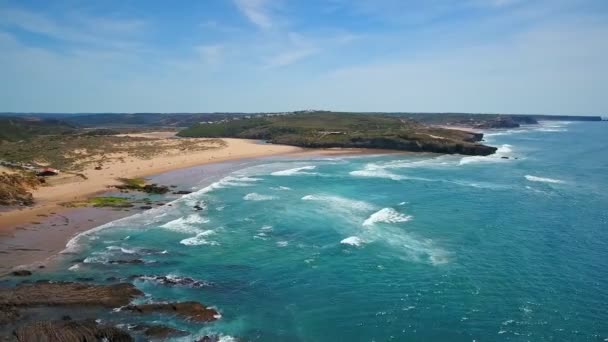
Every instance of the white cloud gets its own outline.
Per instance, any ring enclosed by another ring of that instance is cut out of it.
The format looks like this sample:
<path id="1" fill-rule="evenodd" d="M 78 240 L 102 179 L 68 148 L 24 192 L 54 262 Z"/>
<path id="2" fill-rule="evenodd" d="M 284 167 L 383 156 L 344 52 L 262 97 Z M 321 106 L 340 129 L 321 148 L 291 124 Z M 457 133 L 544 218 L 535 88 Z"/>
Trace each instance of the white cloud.
<path id="1" fill-rule="evenodd" d="M 269 0 L 234 0 L 237 7 L 251 22 L 257 26 L 262 29 L 269 29 L 273 27 L 274 23 L 271 17 L 269 6 L 270 2 Z"/>

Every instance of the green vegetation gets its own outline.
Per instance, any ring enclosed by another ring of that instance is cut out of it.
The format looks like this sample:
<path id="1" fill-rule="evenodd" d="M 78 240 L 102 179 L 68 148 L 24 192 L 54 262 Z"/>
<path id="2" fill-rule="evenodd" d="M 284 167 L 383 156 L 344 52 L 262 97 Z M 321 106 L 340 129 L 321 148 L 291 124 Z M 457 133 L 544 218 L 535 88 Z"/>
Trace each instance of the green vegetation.
<path id="1" fill-rule="evenodd" d="M 161 185 L 153 184 L 146 184 L 145 179 L 141 178 L 120 178 L 118 179 L 122 184 L 115 187 L 122 190 L 129 190 L 140 191 L 152 194 L 164 194 L 170 191 L 169 187 Z"/>
<path id="2" fill-rule="evenodd" d="M 129 208 L 133 206 L 128 198 L 111 196 L 101 196 L 92 198 L 82 201 L 75 201 L 71 202 L 63 203 L 63 206 L 68 207 L 76 208 L 85 207 L 95 207 L 118 208 Z"/>
<path id="3" fill-rule="evenodd" d="M 108 196 L 106 197 L 97 197 L 89 199 L 88 202 L 91 206 L 98 207 L 104 207 L 125 208 L 133 206 L 127 198 L 119 197 Z"/>
<path id="4" fill-rule="evenodd" d="M 309 147 L 338 147 L 371 148 L 448 153 L 457 153 L 471 155 L 487 155 L 495 152 L 496 148 L 478 144 L 483 135 L 473 133 L 426 126 L 415 121 L 404 117 L 391 115 L 324 112 L 307 113 L 225 121 L 217 123 L 199 124 L 179 132 L 178 136 L 189 137 L 231 137 L 267 140 L 272 143 Z"/>
<path id="5" fill-rule="evenodd" d="M 5 117 L 0 117 L 0 141 L 14 141 L 27 140 L 33 137 L 43 135 L 48 135 L 69 134 L 75 132 L 74 127 L 62 121 L 54 119 L 36 119 Z"/>

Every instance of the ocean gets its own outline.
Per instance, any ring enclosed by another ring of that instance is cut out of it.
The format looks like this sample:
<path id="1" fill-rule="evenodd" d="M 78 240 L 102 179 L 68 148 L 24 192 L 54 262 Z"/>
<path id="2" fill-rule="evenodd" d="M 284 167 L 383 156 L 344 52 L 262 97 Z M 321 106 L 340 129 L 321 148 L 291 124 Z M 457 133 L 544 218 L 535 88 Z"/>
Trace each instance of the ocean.
<path id="1" fill-rule="evenodd" d="M 193 192 L 169 204 L 86 231 L 70 242 L 60 267 L 43 277 L 59 280 L 90 278 L 103 284 L 110 276 L 132 282 L 147 295 L 138 302 L 195 300 L 218 309 L 222 316 L 218 321 L 201 325 L 166 316 L 130 317 L 128 324 L 140 320 L 167 324 L 199 336 L 214 334 L 226 341 L 449 341 L 608 341 L 608 126 L 602 123 L 546 122 L 538 125 L 486 133 L 486 143 L 500 148 L 495 155 L 484 157 L 424 154 L 400 154 L 271 158 L 231 165 L 230 171 L 219 176 L 204 167 L 171 182 L 191 187 Z M 143 264 L 108 264 L 112 260 L 143 259 Z M 120 313 L 111 313 L 99 318 L 110 323 L 119 321 Z M 189 284 L 163 284 L 160 275 Z M 192 335 L 181 340 L 193 341 Z"/>

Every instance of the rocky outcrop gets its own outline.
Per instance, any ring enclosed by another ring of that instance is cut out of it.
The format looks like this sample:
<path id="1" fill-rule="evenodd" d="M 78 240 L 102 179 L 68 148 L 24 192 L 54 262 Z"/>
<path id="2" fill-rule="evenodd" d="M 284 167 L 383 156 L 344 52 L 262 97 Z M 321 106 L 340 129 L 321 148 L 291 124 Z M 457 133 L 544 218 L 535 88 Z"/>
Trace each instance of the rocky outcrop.
<path id="1" fill-rule="evenodd" d="M 30 191 L 31 190 L 37 188 L 41 183 L 37 177 L 29 174 L 9 173 L 4 172 L 0 174 L 0 205 L 16 205 L 25 206 L 34 204 L 34 198 Z"/>
<path id="2" fill-rule="evenodd" d="M 12 276 L 17 276 L 21 277 L 24 276 L 28 276 L 32 275 L 32 272 L 28 270 L 16 270 L 12 272 L 11 273 Z"/>
<path id="3" fill-rule="evenodd" d="M 474 128 L 483 129 L 488 129 L 511 128 L 516 128 L 520 127 L 520 124 L 510 117 L 503 117 L 493 120 L 488 120 L 482 123 L 475 125 Z"/>
<path id="4" fill-rule="evenodd" d="M 216 320 L 219 318 L 219 314 L 216 310 L 207 307 L 197 302 L 189 301 L 190 302 L 170 303 L 158 303 L 135 305 L 129 305 L 123 309 L 143 314 L 156 313 L 165 313 L 178 315 L 194 321 L 204 322 L 208 322 Z"/>
<path id="5" fill-rule="evenodd" d="M 124 283 L 109 285 L 99 285 L 76 283 L 60 283 L 42 282 L 40 283 L 20 285 L 13 288 L 0 288 L 0 306 L 19 307 L 46 306 L 98 306 L 114 308 L 126 305 L 133 299 L 144 294 L 131 284 Z"/>
<path id="6" fill-rule="evenodd" d="M 77 321 L 67 320 L 65 321 L 47 321 L 33 322 L 22 326 L 16 329 L 13 333 L 16 340 L 20 342 L 28 342 L 37 341 L 44 342 L 48 341 L 75 342 L 112 341 L 113 342 L 129 342 L 134 340 L 128 333 L 115 327 L 99 324 L 92 320 L 87 320 Z"/>

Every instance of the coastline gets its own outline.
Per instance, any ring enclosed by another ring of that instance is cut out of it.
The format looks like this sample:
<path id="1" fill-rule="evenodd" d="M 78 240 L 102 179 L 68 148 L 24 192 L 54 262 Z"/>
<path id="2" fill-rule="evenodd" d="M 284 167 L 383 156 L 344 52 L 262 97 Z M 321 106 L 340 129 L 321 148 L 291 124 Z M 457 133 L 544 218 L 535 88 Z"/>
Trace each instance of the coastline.
<path id="1" fill-rule="evenodd" d="M 39 204 L 29 208 L 18 208 L 0 213 L 0 260 L 0 275 L 8 273 L 15 269 L 25 268 L 29 269 L 42 268 L 63 251 L 71 238 L 83 232 L 115 220 L 142 212 L 142 209 L 82 208 L 70 208 L 60 205 L 64 202 L 87 199 L 96 195 L 112 193 L 112 185 L 117 184 L 115 177 L 146 177 L 157 183 L 169 185 L 170 179 L 188 179 L 188 174 L 206 172 L 210 180 L 242 167 L 244 164 L 268 157 L 297 157 L 337 155 L 387 154 L 391 153 L 408 154 L 408 152 L 390 150 L 333 148 L 329 149 L 311 149 L 282 145 L 261 144 L 257 141 L 238 139 L 224 139 L 228 146 L 176 157 L 162 157 L 145 160 L 127 161 L 126 166 L 115 168 L 115 164 L 108 164 L 103 177 L 97 174 L 75 184 L 71 183 L 41 188 L 34 192 Z M 180 197 L 170 196 L 162 196 L 161 202 L 169 202 Z M 145 164 L 149 166 L 142 170 L 140 165 Z"/>

